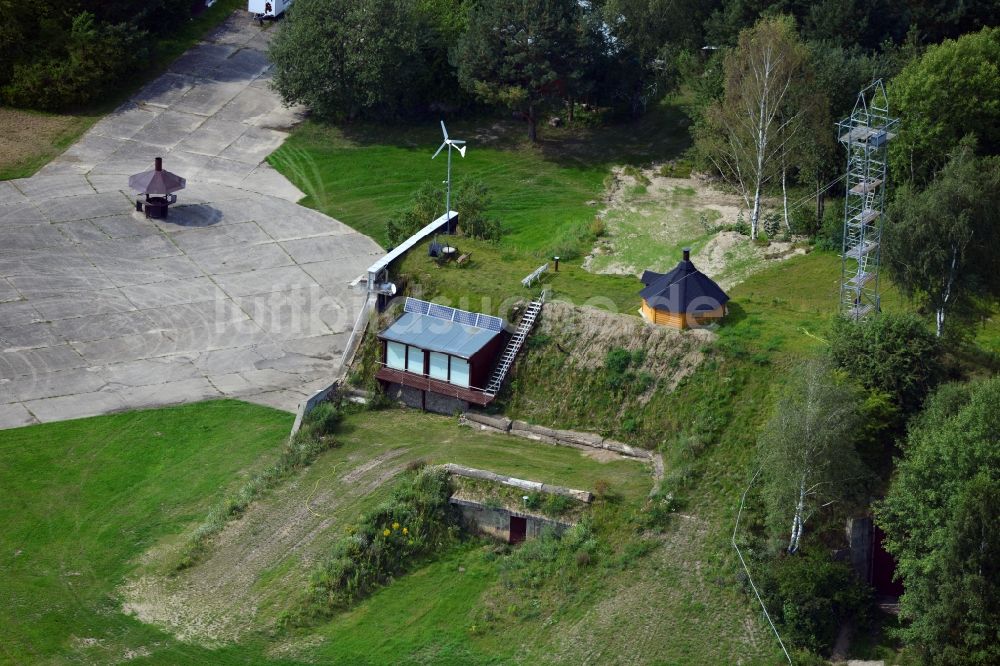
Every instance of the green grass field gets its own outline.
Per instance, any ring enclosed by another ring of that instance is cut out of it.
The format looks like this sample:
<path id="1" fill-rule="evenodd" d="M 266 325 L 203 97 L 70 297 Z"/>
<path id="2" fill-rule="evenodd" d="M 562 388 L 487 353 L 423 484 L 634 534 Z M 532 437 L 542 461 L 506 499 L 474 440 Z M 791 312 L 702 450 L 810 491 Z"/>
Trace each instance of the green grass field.
<path id="1" fill-rule="evenodd" d="M 178 641 L 171 633 L 122 612 L 122 584 L 139 573 L 158 570 L 158 559 L 197 525 L 210 507 L 273 459 L 291 423 L 289 414 L 232 401 L 216 401 L 180 407 L 107 416 L 0 432 L 0 484 L 7 500 L 0 513 L 5 529 L 0 544 L 4 575 L 0 579 L 0 661 L 11 663 L 107 663 L 133 659 L 148 663 L 276 663 L 320 660 L 325 663 L 389 663 L 431 661 L 439 663 L 491 663 L 501 654 L 514 659 L 512 636 L 519 632 L 518 624 L 483 633 L 470 630 L 485 595 L 497 585 L 497 570 L 490 560 L 491 549 L 472 541 L 426 564 L 330 622 L 299 632 L 270 634 L 252 630 L 235 642 Z M 651 484 L 647 467 L 633 461 L 597 461 L 576 451 L 459 427 L 453 419 L 399 410 L 348 415 L 338 437 L 342 445 L 322 455 L 316 463 L 263 498 L 230 527 L 250 535 L 254 543 L 267 543 L 272 533 L 257 530 L 262 515 L 289 525 L 296 507 L 306 504 L 334 526 L 313 535 L 317 553 L 362 511 L 385 498 L 402 468 L 410 461 L 451 462 L 489 468 L 525 478 L 585 488 L 604 478 L 622 499 L 595 510 L 610 524 L 640 505 Z M 251 589 L 264 592 L 261 613 L 271 617 L 300 596 L 310 567 L 301 562 L 300 548 L 254 573 Z M 224 534 L 207 559 L 170 580 L 198 583 L 197 575 L 230 558 L 234 541 Z M 353 497 L 329 513 L 318 495 Z M 206 594 L 225 597 L 228 587 L 219 580 Z M 391 458 L 394 475 L 373 464 Z M 229 570 L 247 570 L 236 560 L 228 561 Z"/>
<path id="2" fill-rule="evenodd" d="M 611 164 L 642 163 L 667 155 L 677 155 L 690 144 L 686 132 L 687 121 L 677 105 L 666 104 L 636 122 L 598 130 L 545 128 L 540 143 L 531 146 L 523 137 L 523 125 L 506 120 L 455 121 L 449 124 L 449 135 L 466 139 L 469 146 L 465 159 L 453 155 L 452 180 L 479 179 L 488 185 L 495 201 L 491 212 L 499 217 L 508 229 L 506 243 L 531 252 L 547 250 L 555 238 L 593 219 L 595 207 L 586 202 L 600 199 Z M 446 155 L 430 160 L 441 141 L 440 127 L 434 120 L 420 126 L 363 124 L 334 127 L 311 121 L 301 126 L 268 160 L 307 195 L 301 203 L 316 208 L 385 244 L 384 223 L 389 216 L 405 207 L 423 182 L 442 182 L 446 174 Z"/>
<path id="3" fill-rule="evenodd" d="M 112 662 L 122 660 L 128 651 L 156 644 L 167 662 L 209 660 L 208 652 L 177 642 L 166 634 L 121 613 L 112 594 L 143 553 L 161 537 L 177 533 L 202 516 L 215 498 L 274 456 L 292 423 L 288 413 L 231 401 L 219 401 L 168 409 L 137 412 L 0 431 L 0 484 L 5 500 L 0 508 L 0 567 L 0 655 L 6 663 Z"/>

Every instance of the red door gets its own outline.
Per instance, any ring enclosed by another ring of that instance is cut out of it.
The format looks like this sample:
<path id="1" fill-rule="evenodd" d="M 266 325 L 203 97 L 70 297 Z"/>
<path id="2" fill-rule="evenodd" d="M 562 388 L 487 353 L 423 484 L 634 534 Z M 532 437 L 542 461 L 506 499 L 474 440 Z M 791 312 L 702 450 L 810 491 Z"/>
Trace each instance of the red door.
<path id="1" fill-rule="evenodd" d="M 527 523 L 527 519 L 522 517 L 510 516 L 510 529 L 509 544 L 517 544 L 522 542 L 526 539 Z"/>

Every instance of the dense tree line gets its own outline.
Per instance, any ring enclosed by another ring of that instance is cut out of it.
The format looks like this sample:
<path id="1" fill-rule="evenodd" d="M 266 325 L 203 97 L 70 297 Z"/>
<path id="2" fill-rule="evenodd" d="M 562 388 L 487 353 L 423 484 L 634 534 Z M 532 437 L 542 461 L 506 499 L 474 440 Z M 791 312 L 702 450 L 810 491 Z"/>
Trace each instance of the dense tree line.
<path id="1" fill-rule="evenodd" d="M 63 109 L 91 103 L 102 98 L 140 65 L 149 54 L 150 44 L 159 33 L 176 28 L 177 22 L 189 18 L 191 2 L 161 0 L 114 0 L 108 1 L 82 0 L 45 0 L 32 3 L 0 0 L 0 102 L 12 106 L 51 110 Z"/>

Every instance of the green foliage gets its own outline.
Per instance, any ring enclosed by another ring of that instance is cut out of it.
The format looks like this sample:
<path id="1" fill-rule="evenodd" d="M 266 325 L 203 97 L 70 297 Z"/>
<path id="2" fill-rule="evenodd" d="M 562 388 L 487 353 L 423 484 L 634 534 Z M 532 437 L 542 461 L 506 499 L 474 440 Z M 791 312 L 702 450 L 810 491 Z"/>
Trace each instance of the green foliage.
<path id="1" fill-rule="evenodd" d="M 583 82 L 586 76 L 587 61 L 597 37 L 596 30 L 585 21 L 583 5 L 572 0 L 553 0 L 540 4 L 526 0 L 496 0 L 492 2 L 475 3 L 470 13 L 467 30 L 457 44 L 453 58 L 457 65 L 459 80 L 464 88 L 485 102 L 505 106 L 524 114 L 529 126 L 529 139 L 535 141 L 540 110 L 560 98 L 560 87 Z"/>
<path id="2" fill-rule="evenodd" d="M 12 106 L 51 110 L 84 105 L 100 99 L 115 87 L 148 56 L 147 44 L 149 40 L 147 33 L 127 23 L 103 24 L 96 21 L 94 13 L 82 12 L 74 17 L 65 40 L 64 49 L 35 59 L 14 63 L 9 82 L 0 89 L 0 97 Z"/>
<path id="3" fill-rule="evenodd" d="M 898 136 L 890 144 L 890 168 L 895 177 L 913 180 L 918 186 L 929 182 L 936 171 L 945 164 L 954 146 L 969 132 L 976 133 L 983 154 L 994 154 L 1000 151 L 1000 28 L 985 28 L 980 31 L 932 46 L 918 59 L 910 63 L 892 80 L 889 90 L 891 108 L 901 119 Z"/>
<path id="4" fill-rule="evenodd" d="M 369 0 L 365 2 L 346 0 L 299 0 L 291 11 L 289 19 L 271 42 L 269 54 L 274 64 L 273 85 L 287 103 L 303 103 L 318 115 L 339 120 L 374 114 L 391 115 L 412 109 L 420 92 L 414 81 L 419 80 L 426 66 L 421 49 L 420 23 L 414 4 L 403 0 Z"/>
<path id="5" fill-rule="evenodd" d="M 850 499 L 858 493 L 861 480 L 867 473 L 854 447 L 854 435 L 858 421 L 858 399 L 853 390 L 833 376 L 823 363 L 812 362 L 797 369 L 784 390 L 771 418 L 760 431 L 759 442 L 769 526 L 776 540 L 789 533 L 787 551 L 794 553 L 799 547 L 805 524 L 812 516 L 833 503 Z"/>
<path id="6" fill-rule="evenodd" d="M 458 520 L 448 502 L 450 494 L 449 478 L 444 470 L 427 468 L 417 473 L 408 483 L 396 489 L 389 500 L 361 517 L 357 523 L 348 528 L 349 535 L 338 541 L 329 556 L 316 570 L 311 581 L 307 613 L 320 617 L 351 605 L 413 566 L 420 558 L 441 550 L 455 542 L 458 537 Z"/>
<path id="7" fill-rule="evenodd" d="M 867 389 L 887 394 L 903 416 L 908 416 L 918 411 L 925 397 L 943 376 L 942 359 L 943 347 L 920 318 L 913 314 L 889 312 L 865 322 L 854 322 L 839 317 L 834 320 L 829 336 L 829 352 L 832 362 Z"/>
<path id="8" fill-rule="evenodd" d="M 946 313 L 968 318 L 982 303 L 980 299 L 996 300 L 1000 297 L 1000 272 L 995 269 L 997 256 L 1000 251 L 1000 157 L 975 158 L 973 141 L 963 140 L 951 154 L 948 162 L 924 190 L 919 191 L 911 184 L 904 185 L 894 198 L 889 213 L 893 223 L 886 228 L 883 251 L 886 265 L 894 280 L 907 295 L 916 296 L 936 312 L 938 336 L 943 334 Z"/>
<path id="9" fill-rule="evenodd" d="M 608 351 L 605 361 L 605 383 L 610 390 L 617 392 L 627 392 L 633 395 L 643 394 L 656 381 L 650 373 L 643 371 L 637 373 L 633 370 L 640 368 L 643 364 L 646 356 L 645 350 L 640 349 L 632 352 L 622 348 L 614 348 Z"/>
<path id="10" fill-rule="evenodd" d="M 898 559 L 897 574 L 905 588 L 899 613 L 908 623 L 900 631 L 905 640 L 918 646 L 930 664 L 983 664 L 1000 662 L 997 628 L 1000 624 L 1000 533 L 995 529 L 1000 519 L 1000 409 L 1000 376 L 968 384 L 941 386 L 911 428 L 905 451 L 885 500 L 877 507 L 876 518 L 886 534 L 886 548 Z"/>
<path id="11" fill-rule="evenodd" d="M 423 183 L 420 188 L 414 195 L 408 208 L 392 216 L 386 223 L 386 236 L 390 245 L 394 246 L 399 244 L 424 227 L 442 214 L 444 194 L 441 188 L 428 181 Z"/>
<path id="12" fill-rule="evenodd" d="M 818 654 L 829 654 L 843 623 L 851 619 L 859 626 L 864 626 L 874 610 L 874 596 L 871 589 L 861 582 L 847 563 L 833 561 L 822 548 L 810 548 L 797 555 L 780 557 L 772 561 L 761 571 L 758 582 L 764 601 L 784 638 L 794 646 L 806 649 Z"/>
<path id="13" fill-rule="evenodd" d="M 339 407 L 330 402 L 321 402 L 305 418 L 298 432 L 286 441 L 276 462 L 255 475 L 232 495 L 225 498 L 210 511 L 206 519 L 195 531 L 186 545 L 176 566 L 178 570 L 194 566 L 207 549 L 209 539 L 220 532 L 228 521 L 243 514 L 252 503 L 283 480 L 295 472 L 312 464 L 321 453 L 338 445 L 333 436 L 343 416 Z"/>
<path id="14" fill-rule="evenodd" d="M 501 223 L 499 219 L 487 213 L 493 202 L 492 196 L 488 187 L 481 180 L 462 180 L 456 189 L 456 210 L 458 214 L 459 223 L 463 233 L 470 237 L 482 240 L 496 242 L 501 239 L 503 231 Z"/>

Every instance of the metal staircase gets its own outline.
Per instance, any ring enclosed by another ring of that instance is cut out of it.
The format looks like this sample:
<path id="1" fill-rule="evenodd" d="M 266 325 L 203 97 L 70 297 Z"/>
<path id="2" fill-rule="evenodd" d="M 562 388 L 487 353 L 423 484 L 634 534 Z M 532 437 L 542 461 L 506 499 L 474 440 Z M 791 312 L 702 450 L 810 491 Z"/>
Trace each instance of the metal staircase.
<path id="1" fill-rule="evenodd" d="M 887 152 L 887 144 L 895 135 L 897 119 L 890 117 L 884 88 L 880 79 L 861 92 L 851 116 L 838 123 L 840 142 L 844 144 L 848 154 L 840 298 L 840 310 L 848 319 L 861 320 L 879 311 L 879 273 L 881 238 L 884 214 Z"/>
<path id="2" fill-rule="evenodd" d="M 484 391 L 487 395 L 494 396 L 499 392 L 507 373 L 514 362 L 528 334 L 531 330 L 544 304 L 544 296 L 530 303 L 520 320 L 514 334 L 508 343 Z"/>

